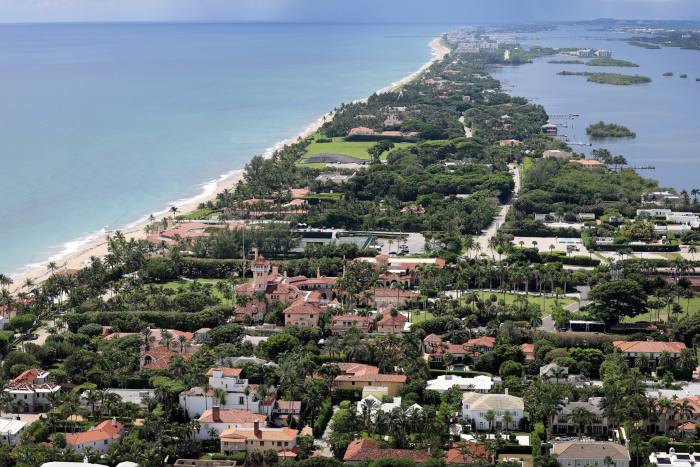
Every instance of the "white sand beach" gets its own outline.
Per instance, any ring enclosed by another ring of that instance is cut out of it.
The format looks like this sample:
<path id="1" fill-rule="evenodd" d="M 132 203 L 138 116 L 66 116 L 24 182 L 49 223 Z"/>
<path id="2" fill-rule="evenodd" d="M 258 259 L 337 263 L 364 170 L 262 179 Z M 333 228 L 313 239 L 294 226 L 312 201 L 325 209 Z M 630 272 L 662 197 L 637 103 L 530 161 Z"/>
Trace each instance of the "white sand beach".
<path id="1" fill-rule="evenodd" d="M 101 236 L 91 241 L 87 241 L 73 252 L 68 253 L 64 256 L 47 259 L 44 263 L 38 264 L 12 277 L 14 282 L 10 289 L 13 293 L 19 291 L 27 279 L 39 284 L 50 275 L 45 266 L 51 261 L 55 262 L 61 269 L 80 269 L 88 263 L 91 257 L 104 257 L 107 253 L 107 238 Z M 201 203 L 215 199 L 217 194 L 225 189 L 233 189 L 244 174 L 242 168 L 228 173 L 217 180 L 206 185 L 202 193 L 196 196 L 174 204 L 180 213 L 186 213 L 195 210 Z M 396 90 L 416 79 L 432 65 L 443 58 L 449 53 L 449 49 L 444 42 L 441 37 L 435 37 L 428 44 L 431 49 L 432 57 L 416 71 L 396 82 L 376 92 L 384 93 Z M 266 152 L 265 156 L 270 157 L 275 150 L 300 139 L 310 136 L 320 128 L 324 122 L 333 117 L 333 112 L 328 112 L 310 125 L 302 132 L 294 137 L 280 142 Z M 144 216 L 143 220 L 131 224 L 125 228 L 119 229 L 127 239 L 146 239 L 145 227 L 148 223 L 148 218 Z M 171 206 L 167 206 L 162 211 L 152 214 L 158 219 L 168 215 L 168 211 Z M 368 98 L 358 100 L 363 101 Z"/>

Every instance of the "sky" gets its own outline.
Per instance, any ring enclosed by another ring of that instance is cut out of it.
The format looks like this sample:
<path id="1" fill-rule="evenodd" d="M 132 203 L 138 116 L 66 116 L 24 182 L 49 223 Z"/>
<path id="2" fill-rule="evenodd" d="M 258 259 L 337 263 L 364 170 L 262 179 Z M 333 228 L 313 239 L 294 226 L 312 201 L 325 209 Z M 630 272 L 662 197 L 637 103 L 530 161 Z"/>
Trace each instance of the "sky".
<path id="1" fill-rule="evenodd" d="M 671 19 L 700 20 L 700 0 L 0 0 L 0 22 L 124 21 L 259 21 L 282 22 L 402 22 L 461 23 L 572 20 L 583 20 L 603 17 L 634 19 Z"/>

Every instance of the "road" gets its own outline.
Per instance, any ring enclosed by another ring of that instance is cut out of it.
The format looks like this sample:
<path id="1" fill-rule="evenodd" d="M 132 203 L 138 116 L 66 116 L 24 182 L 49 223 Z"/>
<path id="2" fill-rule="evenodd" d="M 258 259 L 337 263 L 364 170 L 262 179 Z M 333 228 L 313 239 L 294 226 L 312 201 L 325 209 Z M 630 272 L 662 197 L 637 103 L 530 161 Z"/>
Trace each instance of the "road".
<path id="1" fill-rule="evenodd" d="M 325 430 L 320 439 L 315 439 L 315 444 L 318 448 L 320 458 L 321 457 L 330 458 L 334 457 L 330 445 L 330 437 L 332 432 L 330 420 Z M 340 406 L 333 406 L 333 414 L 334 416 Z"/>
<path id="2" fill-rule="evenodd" d="M 515 165 L 511 164 L 509 168 L 514 180 L 514 194 L 508 202 L 502 206 L 490 225 L 475 239 L 481 253 L 487 253 L 489 250 L 489 242 L 496 234 L 498 230 L 505 221 L 508 212 L 516 195 L 520 192 L 521 187 L 520 172 L 519 168 Z"/>

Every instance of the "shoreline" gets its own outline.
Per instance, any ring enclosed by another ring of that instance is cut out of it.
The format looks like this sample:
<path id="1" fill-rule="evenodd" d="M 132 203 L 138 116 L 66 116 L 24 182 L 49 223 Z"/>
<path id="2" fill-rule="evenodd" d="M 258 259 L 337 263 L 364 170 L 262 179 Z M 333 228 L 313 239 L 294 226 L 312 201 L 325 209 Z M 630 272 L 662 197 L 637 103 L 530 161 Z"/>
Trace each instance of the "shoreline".
<path id="1" fill-rule="evenodd" d="M 28 264 L 10 276 L 14 282 L 9 289 L 13 293 L 20 291 L 28 278 L 36 285 L 47 279 L 51 275 L 46 269 L 48 262 L 55 262 L 60 269 L 82 269 L 91 257 L 104 257 L 107 253 L 107 235 L 117 230 L 123 233 L 126 239 L 142 240 L 148 237 L 144 230 L 148 223 L 149 214 L 110 232 L 101 229 L 79 238 L 63 243 L 63 250 L 41 262 Z M 201 185 L 202 191 L 193 197 L 176 200 L 163 209 L 152 213 L 157 219 L 167 215 L 171 206 L 175 206 L 182 215 L 198 209 L 199 204 L 215 199 L 217 194 L 226 189 L 233 189 L 243 176 L 244 168 L 232 170 Z M 439 61 L 449 53 L 449 49 L 444 43 L 440 35 L 430 40 L 428 45 L 431 50 L 431 58 L 417 70 L 395 82 L 374 92 L 380 94 L 391 92 L 400 88 L 416 79 L 435 63 Z M 300 133 L 292 137 L 281 140 L 265 151 L 263 157 L 271 157 L 274 152 L 282 147 L 312 135 L 329 119 L 334 116 L 334 111 L 329 111 L 311 123 Z M 367 100 L 369 96 L 353 101 L 362 102 Z"/>

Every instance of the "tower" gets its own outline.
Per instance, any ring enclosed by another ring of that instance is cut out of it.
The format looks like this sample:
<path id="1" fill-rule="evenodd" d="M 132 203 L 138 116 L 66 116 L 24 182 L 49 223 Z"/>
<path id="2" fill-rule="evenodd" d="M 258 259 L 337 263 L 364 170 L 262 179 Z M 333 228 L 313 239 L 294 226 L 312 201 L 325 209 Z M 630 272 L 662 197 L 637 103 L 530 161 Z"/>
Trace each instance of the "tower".
<path id="1" fill-rule="evenodd" d="M 271 267 L 270 262 L 261 255 L 258 255 L 257 248 L 255 251 L 255 258 L 252 263 L 251 268 L 253 275 L 253 288 L 255 293 L 264 292 L 267 288 L 268 277 Z"/>

